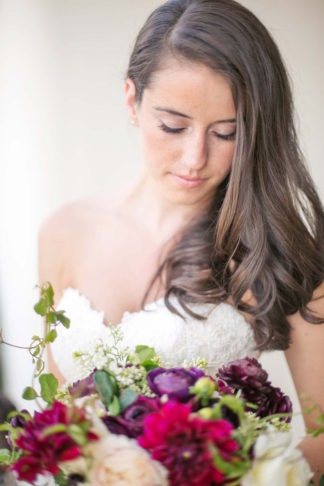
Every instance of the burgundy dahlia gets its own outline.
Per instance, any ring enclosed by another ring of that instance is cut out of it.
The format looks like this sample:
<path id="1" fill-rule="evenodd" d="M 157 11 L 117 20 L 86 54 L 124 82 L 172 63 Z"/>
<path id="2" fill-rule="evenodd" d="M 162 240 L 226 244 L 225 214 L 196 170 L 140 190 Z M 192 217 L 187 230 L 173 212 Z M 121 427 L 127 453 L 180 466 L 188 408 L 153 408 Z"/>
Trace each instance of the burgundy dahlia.
<path id="1" fill-rule="evenodd" d="M 150 388 L 157 396 L 167 395 L 171 399 L 175 399 L 184 402 L 188 401 L 193 395 L 189 392 L 190 387 L 194 385 L 199 378 L 205 376 L 205 373 L 200 369 L 192 367 L 189 370 L 184 368 L 168 368 L 170 369 L 158 368 L 154 369 L 147 374 L 147 381 Z"/>
<path id="2" fill-rule="evenodd" d="M 217 375 L 220 380 L 230 387 L 234 392 L 241 391 L 243 399 L 257 405 L 257 409 L 247 408 L 255 412 L 257 416 L 264 417 L 277 413 L 292 413 L 292 404 L 288 396 L 283 393 L 279 388 L 273 387 L 268 379 L 268 375 L 257 360 L 253 358 L 244 358 L 232 362 L 220 369 Z M 290 422 L 290 416 L 285 420 Z"/>
<path id="3" fill-rule="evenodd" d="M 35 481 L 38 474 L 42 474 L 47 473 L 55 475 L 59 472 L 59 463 L 65 461 L 76 459 L 81 453 L 80 448 L 74 440 L 65 432 L 55 432 L 47 435 L 45 430 L 52 426 L 62 424 L 67 426 L 73 424 L 81 424 L 85 422 L 85 417 L 83 411 L 75 408 L 70 409 L 60 402 L 55 401 L 52 407 L 41 412 L 35 412 L 34 417 L 25 424 L 22 434 L 17 438 L 16 443 L 19 448 L 25 453 L 11 468 L 18 474 L 18 480 Z M 88 433 L 89 437 L 93 440 L 97 438 L 94 434 Z"/>
<path id="4" fill-rule="evenodd" d="M 162 406 L 161 410 L 146 417 L 145 421 L 144 434 L 137 439 L 141 447 L 148 449 L 153 459 L 160 461 L 169 472 L 169 478 L 171 486 L 213 486 L 223 484 L 224 478 L 223 473 L 214 466 L 211 450 L 211 444 L 215 447 L 224 461 L 231 461 L 235 452 L 238 448 L 238 444 L 231 437 L 232 425 L 224 420 L 204 420 L 191 414 L 191 409 L 189 405 L 170 401 Z"/>

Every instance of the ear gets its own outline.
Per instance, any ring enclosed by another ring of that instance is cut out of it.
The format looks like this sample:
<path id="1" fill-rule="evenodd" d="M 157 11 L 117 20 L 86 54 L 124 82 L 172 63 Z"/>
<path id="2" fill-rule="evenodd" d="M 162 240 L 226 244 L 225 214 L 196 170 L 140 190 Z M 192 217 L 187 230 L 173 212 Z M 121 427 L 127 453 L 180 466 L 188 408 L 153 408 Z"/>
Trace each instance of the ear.
<path id="1" fill-rule="evenodd" d="M 125 99 L 126 105 L 131 123 L 134 125 L 138 125 L 137 112 L 137 108 L 135 98 L 136 93 L 136 89 L 134 81 L 130 78 L 129 77 L 126 81 L 125 86 Z"/>

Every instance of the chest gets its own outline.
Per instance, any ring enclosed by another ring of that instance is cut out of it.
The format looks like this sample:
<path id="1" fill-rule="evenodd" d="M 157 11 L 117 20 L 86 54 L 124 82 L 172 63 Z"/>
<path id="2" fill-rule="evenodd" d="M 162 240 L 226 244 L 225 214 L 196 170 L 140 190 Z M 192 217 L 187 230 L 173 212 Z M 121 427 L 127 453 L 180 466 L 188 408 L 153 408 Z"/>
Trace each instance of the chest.
<path id="1" fill-rule="evenodd" d="M 77 261 L 74 265 L 72 286 L 79 289 L 81 293 L 89 297 L 92 307 L 104 312 L 105 322 L 119 323 L 125 311 L 136 312 L 141 309 L 142 300 L 163 258 L 163 249 L 157 245 L 152 244 L 141 232 L 120 230 L 113 233 L 102 233 L 95 232 L 77 252 Z M 164 289 L 156 280 L 147 297 L 147 302 L 155 301 L 164 294 Z"/>

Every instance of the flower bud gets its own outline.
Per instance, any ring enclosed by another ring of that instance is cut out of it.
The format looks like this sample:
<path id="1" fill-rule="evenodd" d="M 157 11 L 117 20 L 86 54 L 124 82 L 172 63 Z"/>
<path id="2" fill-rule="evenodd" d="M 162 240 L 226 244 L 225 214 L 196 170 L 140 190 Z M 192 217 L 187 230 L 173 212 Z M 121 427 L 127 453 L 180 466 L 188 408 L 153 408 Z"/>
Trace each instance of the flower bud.
<path id="1" fill-rule="evenodd" d="M 211 408 L 207 408 L 207 407 L 199 410 L 198 414 L 201 418 L 205 420 L 209 420 L 213 419 L 213 410 Z"/>
<path id="2" fill-rule="evenodd" d="M 195 384 L 191 389 L 191 390 L 197 397 L 207 399 L 212 397 L 214 392 L 216 388 L 215 383 L 211 378 L 207 377 L 200 377 Z"/>

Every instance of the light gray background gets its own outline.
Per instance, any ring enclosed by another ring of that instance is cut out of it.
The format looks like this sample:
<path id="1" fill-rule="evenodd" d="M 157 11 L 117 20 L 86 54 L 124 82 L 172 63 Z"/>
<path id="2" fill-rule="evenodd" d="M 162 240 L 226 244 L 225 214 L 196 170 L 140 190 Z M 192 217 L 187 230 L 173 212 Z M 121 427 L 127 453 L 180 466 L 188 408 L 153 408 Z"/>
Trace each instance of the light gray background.
<path id="1" fill-rule="evenodd" d="M 1 131 L 0 154 L 1 165 L 0 182 L 0 308 L 3 331 L 6 339 L 21 345 L 28 344 L 32 334 L 41 333 L 41 322 L 32 310 L 38 294 L 34 287 L 37 282 L 37 234 L 40 223 L 51 211 L 66 201 L 101 191 L 110 191 L 136 177 L 141 167 L 141 156 L 136 130 L 129 125 L 123 100 L 123 81 L 128 59 L 136 33 L 151 10 L 163 2 L 152 0 L 121 0 L 117 2 L 109 0 L 0 0 L 0 127 Z M 244 4 L 260 17 L 278 42 L 293 80 L 297 112 L 297 124 L 309 167 L 322 198 L 324 194 L 323 154 L 324 150 L 323 120 L 324 106 L 323 88 L 324 84 L 324 1 L 318 0 L 242 0 Z M 27 405 L 20 397 L 22 388 L 30 382 L 32 367 L 27 353 L 5 348 L 5 389 L 18 406 Z M 275 353 L 266 358 L 277 383 L 289 389 L 291 381 L 288 373 L 282 378 L 285 365 L 280 354 Z"/>

